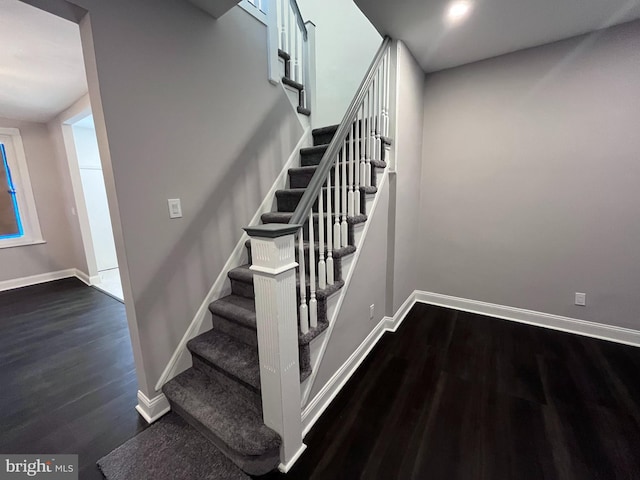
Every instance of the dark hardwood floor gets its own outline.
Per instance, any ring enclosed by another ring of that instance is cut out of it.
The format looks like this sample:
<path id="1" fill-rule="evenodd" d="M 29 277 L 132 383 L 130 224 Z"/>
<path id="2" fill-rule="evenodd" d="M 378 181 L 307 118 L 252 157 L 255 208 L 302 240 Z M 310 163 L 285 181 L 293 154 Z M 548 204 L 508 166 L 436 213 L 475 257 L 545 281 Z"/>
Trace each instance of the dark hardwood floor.
<path id="1" fill-rule="evenodd" d="M 95 464 L 98 459 L 146 427 L 146 422 L 135 412 L 137 385 L 127 323 L 123 304 L 75 279 L 68 279 L 0 293 L 0 453 L 30 453 L 79 454 L 80 479 L 103 479 Z"/>
<path id="2" fill-rule="evenodd" d="M 288 475 L 273 473 L 263 479 L 402 479 L 459 480 L 546 479 L 589 480 L 640 479 L 640 349 L 431 306 L 416 305 L 397 333 L 383 338 L 306 438 L 308 449 Z M 137 388 L 123 304 L 72 279 L 0 293 L 0 453 L 79 453 L 82 479 L 102 478 L 94 462 L 147 426 L 134 409 Z"/>
<path id="3" fill-rule="evenodd" d="M 640 349 L 578 336 L 426 305 L 416 305 L 396 334 L 385 336 L 305 439 L 308 448 L 289 474 L 272 474 L 263 478 L 312 479 L 371 479 L 490 480 L 562 479 L 589 480 L 640 479 Z"/>

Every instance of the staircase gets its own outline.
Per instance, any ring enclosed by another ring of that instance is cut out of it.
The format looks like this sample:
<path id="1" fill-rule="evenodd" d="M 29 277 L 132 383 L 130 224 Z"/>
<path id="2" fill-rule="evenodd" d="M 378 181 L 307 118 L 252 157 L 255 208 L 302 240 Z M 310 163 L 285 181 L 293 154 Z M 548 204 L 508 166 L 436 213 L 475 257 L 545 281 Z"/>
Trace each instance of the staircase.
<path id="1" fill-rule="evenodd" d="M 210 441 L 244 471 L 252 475 L 264 474 L 276 468 L 280 462 L 281 437 L 264 425 L 262 417 L 253 279 L 253 274 L 248 263 L 228 272 L 232 293 L 215 301 L 209 306 L 213 319 L 213 329 L 191 340 L 187 345 L 193 360 L 193 366 L 166 384 L 163 390 L 173 410 Z M 288 223 L 337 128 L 333 126 L 314 130 L 314 146 L 300 150 L 301 166 L 289 170 L 290 189 L 277 191 L 277 211 L 263 214 L 262 223 Z M 299 329 L 298 338 L 300 374 L 301 382 L 311 375 L 310 343 L 328 327 L 327 300 L 344 286 L 342 260 L 357 249 L 351 245 L 333 251 L 335 284 L 316 292 L 318 303 L 318 326 L 304 335 Z M 376 171 L 386 166 L 385 160 L 375 161 L 371 187 L 361 187 L 362 205 L 366 205 L 366 196 L 376 194 Z M 368 219 L 364 213 L 349 218 L 350 239 L 354 237 L 354 228 Z M 308 262 L 309 242 L 304 242 L 304 251 Z M 251 260 L 251 247 L 248 241 L 247 248 Z"/>
<path id="2" fill-rule="evenodd" d="M 288 188 L 275 192 L 276 210 L 261 215 L 262 226 L 246 228 L 251 240 L 245 243 L 249 263 L 227 271 L 232 293 L 211 303 L 212 329 L 191 339 L 186 346 L 192 358 L 192 366 L 163 385 L 162 390 L 174 411 L 97 463 L 109 480 L 152 478 L 156 480 L 184 478 L 212 479 L 225 478 L 247 478 L 245 474 L 264 475 L 282 464 L 285 472 L 304 450 L 301 415 L 301 387 L 312 374 L 312 352 L 323 351 L 314 345 L 329 327 L 347 274 L 348 258 L 355 253 L 362 229 L 367 221 L 368 206 L 378 190 L 378 176 L 387 166 L 391 69 L 391 40 L 385 37 L 341 124 L 312 130 L 313 146 L 300 149 L 300 165 L 288 170 Z M 305 88 L 298 80 L 304 79 L 300 62 L 291 63 L 291 56 L 280 50 L 279 55 L 284 62 L 282 84 L 296 89 L 297 113 L 307 116 Z M 300 40 L 305 31 L 303 23 L 297 22 Z M 162 456 L 162 472 L 152 459 Z M 185 458 L 191 458 L 188 469 L 196 475 L 184 470 Z"/>

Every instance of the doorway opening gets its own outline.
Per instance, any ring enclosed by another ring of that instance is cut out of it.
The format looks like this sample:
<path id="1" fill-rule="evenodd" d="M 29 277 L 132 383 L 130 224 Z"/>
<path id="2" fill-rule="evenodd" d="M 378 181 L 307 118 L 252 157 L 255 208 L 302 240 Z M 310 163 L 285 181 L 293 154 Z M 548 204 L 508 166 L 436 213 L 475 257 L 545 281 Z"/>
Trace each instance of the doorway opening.
<path id="1" fill-rule="evenodd" d="M 71 131 L 80 180 L 73 187 L 82 191 L 76 193 L 76 202 L 84 203 L 83 207 L 78 209 L 86 213 L 86 218 L 82 218 L 86 232 L 85 250 L 93 251 L 87 254 L 92 285 L 123 302 L 123 292 L 108 202 L 106 189 L 93 117 L 89 111 L 88 115 L 70 120 Z"/>

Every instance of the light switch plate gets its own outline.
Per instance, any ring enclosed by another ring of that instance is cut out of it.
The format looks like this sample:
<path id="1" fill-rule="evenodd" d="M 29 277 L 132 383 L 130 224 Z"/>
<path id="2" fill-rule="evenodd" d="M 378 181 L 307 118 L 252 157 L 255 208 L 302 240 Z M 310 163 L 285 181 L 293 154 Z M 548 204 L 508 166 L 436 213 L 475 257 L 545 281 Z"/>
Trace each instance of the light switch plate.
<path id="1" fill-rule="evenodd" d="M 169 213 L 169 215 L 171 219 L 180 218 L 184 215 L 182 215 L 181 200 L 179 199 L 168 199 Z"/>

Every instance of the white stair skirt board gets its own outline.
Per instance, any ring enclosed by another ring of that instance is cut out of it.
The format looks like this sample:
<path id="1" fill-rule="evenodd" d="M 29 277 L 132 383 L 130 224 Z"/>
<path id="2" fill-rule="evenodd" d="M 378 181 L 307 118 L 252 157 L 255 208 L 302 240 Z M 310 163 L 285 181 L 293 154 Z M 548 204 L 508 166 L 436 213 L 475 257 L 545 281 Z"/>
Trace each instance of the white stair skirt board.
<path id="1" fill-rule="evenodd" d="M 556 315 L 512 307 L 461 298 L 423 291 L 415 291 L 415 302 L 430 304 L 487 316 L 561 331 L 590 337 L 633 346 L 640 347 L 640 331 Z"/>
<path id="2" fill-rule="evenodd" d="M 288 463 L 284 464 L 282 463 L 278 466 L 278 470 L 283 473 L 288 473 L 289 471 L 294 465 L 301 456 L 306 449 L 307 447 L 308 446 L 303 443 L 299 450 L 296 453 L 291 459 Z"/>
<path id="3" fill-rule="evenodd" d="M 209 304 L 225 295 L 229 288 L 229 280 L 227 274 L 230 270 L 248 261 L 248 256 L 245 245 L 248 235 L 243 234 L 234 249 L 210 290 L 198 309 L 192 321 L 155 386 L 156 391 L 160 391 L 164 384 L 183 371 L 190 367 L 191 358 L 186 347 L 189 340 L 211 328 L 204 325 L 205 321 L 209 314 Z M 286 187 L 289 169 L 299 160 L 299 153 L 300 149 L 311 144 L 311 129 L 307 127 L 279 175 L 249 224 L 254 225 L 259 224 L 261 215 L 270 211 L 275 201 L 275 192 Z"/>
<path id="4" fill-rule="evenodd" d="M 168 401 L 164 394 L 161 393 L 152 399 L 149 399 L 143 392 L 138 391 L 137 395 L 138 401 L 138 405 L 135 407 L 138 412 L 150 425 L 170 411 L 170 406 Z"/>
<path id="5" fill-rule="evenodd" d="M 5 291 L 39 284 L 62 279 L 75 277 L 87 285 L 91 285 L 90 277 L 85 273 L 77 269 L 74 268 L 30 276 L 10 280 L 0 281 L 0 291 Z"/>

